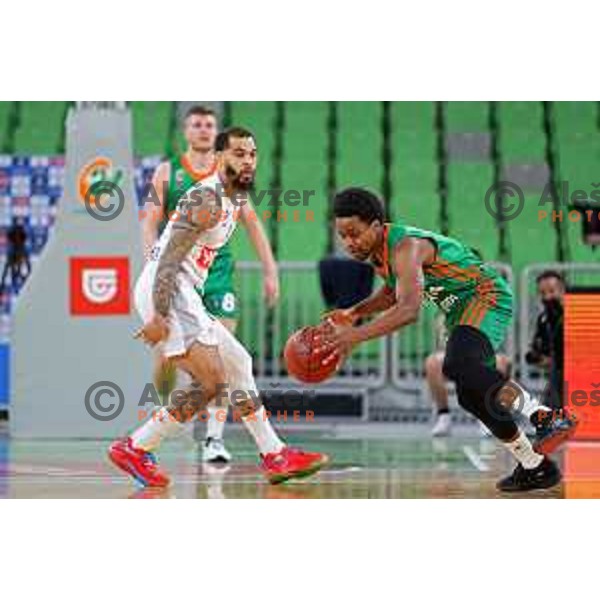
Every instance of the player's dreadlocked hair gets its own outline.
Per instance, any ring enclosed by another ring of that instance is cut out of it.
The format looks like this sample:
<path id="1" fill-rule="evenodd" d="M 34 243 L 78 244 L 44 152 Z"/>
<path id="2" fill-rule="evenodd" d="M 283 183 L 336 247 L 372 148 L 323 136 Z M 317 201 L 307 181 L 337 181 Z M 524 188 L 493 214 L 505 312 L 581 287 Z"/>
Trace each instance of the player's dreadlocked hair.
<path id="1" fill-rule="evenodd" d="M 336 218 L 341 217 L 349 217 L 356 216 L 366 223 L 370 224 L 376 220 L 383 223 L 385 219 L 385 213 L 383 203 L 375 194 L 364 188 L 353 187 L 347 188 L 337 193 L 334 198 L 334 215 Z"/>

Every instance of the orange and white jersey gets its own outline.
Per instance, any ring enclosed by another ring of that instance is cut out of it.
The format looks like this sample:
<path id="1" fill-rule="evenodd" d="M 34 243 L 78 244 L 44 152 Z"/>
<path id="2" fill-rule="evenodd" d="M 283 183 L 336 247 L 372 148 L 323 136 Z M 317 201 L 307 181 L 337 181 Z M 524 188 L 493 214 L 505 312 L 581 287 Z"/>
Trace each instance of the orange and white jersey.
<path id="1" fill-rule="evenodd" d="M 215 173 L 199 181 L 187 191 L 185 195 L 180 201 L 176 212 L 170 216 L 169 222 L 153 248 L 150 262 L 155 264 L 155 268 L 173 233 L 173 226 L 175 221 L 188 219 L 189 204 L 197 202 L 203 190 L 210 189 L 220 198 L 221 214 L 218 223 L 213 227 L 202 232 L 198 240 L 182 263 L 180 268 L 181 272 L 195 288 L 202 288 L 207 278 L 210 267 L 213 262 L 219 248 L 225 245 L 235 230 L 240 209 L 233 204 L 230 198 L 224 196 L 223 191 L 224 187 L 219 176 Z"/>

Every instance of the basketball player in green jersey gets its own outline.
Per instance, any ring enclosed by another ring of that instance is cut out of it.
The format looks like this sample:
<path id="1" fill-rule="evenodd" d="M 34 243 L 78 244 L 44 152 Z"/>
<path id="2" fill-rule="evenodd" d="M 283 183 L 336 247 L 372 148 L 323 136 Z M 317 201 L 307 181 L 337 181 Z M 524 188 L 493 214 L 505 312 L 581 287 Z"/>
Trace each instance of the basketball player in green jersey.
<path id="1" fill-rule="evenodd" d="M 170 213 L 175 210 L 179 199 L 198 181 L 212 174 L 215 170 L 214 147 L 217 132 L 217 120 L 215 112 L 202 106 L 193 106 L 186 113 L 183 125 L 183 133 L 188 147 L 184 153 L 160 164 L 155 171 L 152 182 L 159 204 L 148 204 L 142 227 L 143 245 L 147 257 L 166 224 Z M 231 333 L 235 333 L 238 311 L 233 279 L 235 267 L 230 242 L 219 250 L 212 265 L 201 296 L 206 309 L 223 323 Z M 269 242 L 259 220 L 243 218 L 242 222 L 263 265 L 265 299 L 270 307 L 277 302 L 279 291 L 278 271 Z M 231 456 L 223 444 L 223 433 L 228 406 L 208 405 L 206 437 L 203 448 L 203 461 L 208 462 L 230 462 Z M 175 372 L 157 355 L 154 377 L 156 389 L 168 395 L 175 385 Z"/>
<path id="2" fill-rule="evenodd" d="M 429 300 L 444 313 L 449 335 L 443 367 L 444 375 L 455 383 L 459 404 L 483 423 L 514 456 L 518 464 L 512 474 L 498 482 L 498 488 L 506 493 L 553 487 L 561 481 L 561 474 L 556 465 L 545 456 L 574 433 L 576 423 L 573 419 L 552 413 L 518 384 L 498 371 L 495 365 L 495 354 L 505 337 L 513 315 L 513 298 L 511 288 L 496 270 L 482 262 L 469 247 L 452 238 L 399 223 L 386 223 L 383 204 L 377 196 L 363 188 L 349 188 L 335 195 L 333 209 L 336 230 L 347 252 L 355 259 L 372 263 L 386 283 L 369 298 L 350 308 L 331 312 L 328 319 L 338 327 L 322 329 L 317 351 L 323 355 L 323 363 L 349 354 L 355 344 L 387 335 L 417 320 L 422 300 Z M 534 446 L 519 428 L 511 414 L 516 410 L 529 417 L 538 428 L 538 439 Z M 358 319 L 381 313 L 378 317 L 365 324 L 354 326 Z"/>

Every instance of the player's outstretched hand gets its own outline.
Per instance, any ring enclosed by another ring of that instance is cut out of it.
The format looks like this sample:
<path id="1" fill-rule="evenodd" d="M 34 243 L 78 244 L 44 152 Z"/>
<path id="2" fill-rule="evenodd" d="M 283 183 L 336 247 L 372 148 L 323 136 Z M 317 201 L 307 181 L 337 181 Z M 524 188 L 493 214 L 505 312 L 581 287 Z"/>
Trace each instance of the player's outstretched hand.
<path id="1" fill-rule="evenodd" d="M 344 361 L 352 350 L 356 342 L 354 338 L 354 332 L 351 326 L 337 325 L 329 318 L 316 328 L 314 339 L 315 348 L 314 351 L 316 355 L 321 357 L 321 361 L 323 365 L 328 365 L 330 362 L 339 361 L 341 357 Z"/>
<path id="2" fill-rule="evenodd" d="M 273 308 L 277 304 L 279 297 L 280 290 L 279 285 L 279 279 L 277 273 L 267 273 L 264 275 L 263 288 L 264 296 L 266 301 L 269 308 Z"/>
<path id="3" fill-rule="evenodd" d="M 153 346 L 167 338 L 169 334 L 169 328 L 166 320 L 161 314 L 156 314 L 152 319 L 152 320 L 146 323 L 134 334 L 134 338 L 140 339 L 151 346 Z"/>

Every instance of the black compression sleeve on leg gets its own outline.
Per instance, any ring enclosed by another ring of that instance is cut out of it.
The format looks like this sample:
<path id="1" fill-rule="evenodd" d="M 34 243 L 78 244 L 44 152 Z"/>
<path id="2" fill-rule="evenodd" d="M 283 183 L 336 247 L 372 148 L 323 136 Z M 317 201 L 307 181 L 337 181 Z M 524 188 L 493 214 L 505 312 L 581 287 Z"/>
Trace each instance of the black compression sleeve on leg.
<path id="1" fill-rule="evenodd" d="M 443 368 L 445 376 L 455 382 L 459 403 L 462 407 L 483 422 L 496 437 L 504 441 L 512 440 L 519 433 L 511 414 L 497 402 L 496 395 L 508 379 L 496 369 L 488 366 L 494 354 L 493 348 L 489 340 L 481 331 L 469 326 L 458 326 L 452 332 L 448 341 Z"/>
<path id="2" fill-rule="evenodd" d="M 493 387 L 500 387 L 507 380 L 498 370 L 490 366 L 495 356 L 493 348 L 489 340 L 482 332 L 470 326 L 462 325 L 454 328 L 448 340 L 443 367 L 444 375 L 451 380 L 473 388 L 484 395 Z"/>

